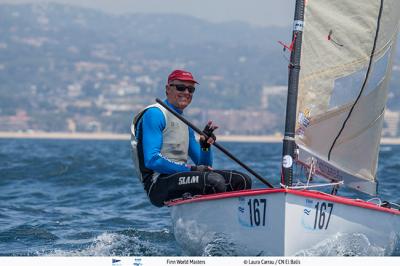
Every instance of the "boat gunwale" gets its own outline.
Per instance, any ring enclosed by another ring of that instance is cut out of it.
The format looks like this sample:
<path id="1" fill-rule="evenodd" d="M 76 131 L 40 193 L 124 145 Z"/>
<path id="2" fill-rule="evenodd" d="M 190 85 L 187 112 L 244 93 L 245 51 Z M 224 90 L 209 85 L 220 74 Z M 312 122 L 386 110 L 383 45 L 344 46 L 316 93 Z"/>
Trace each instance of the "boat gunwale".
<path id="1" fill-rule="evenodd" d="M 298 190 L 283 188 L 266 188 L 262 189 L 255 189 L 236 191 L 219 193 L 215 194 L 201 195 L 188 199 L 178 199 L 166 202 L 166 206 L 171 207 L 188 203 L 216 200 L 224 199 L 228 198 L 250 196 L 255 196 L 265 194 L 269 194 L 282 193 L 289 194 L 323 200 L 341 204 L 379 211 L 389 213 L 396 215 L 400 215 L 400 210 L 388 208 L 377 205 L 374 203 L 359 199 L 354 199 L 348 198 L 341 196 L 333 195 L 318 191 L 312 190 Z"/>

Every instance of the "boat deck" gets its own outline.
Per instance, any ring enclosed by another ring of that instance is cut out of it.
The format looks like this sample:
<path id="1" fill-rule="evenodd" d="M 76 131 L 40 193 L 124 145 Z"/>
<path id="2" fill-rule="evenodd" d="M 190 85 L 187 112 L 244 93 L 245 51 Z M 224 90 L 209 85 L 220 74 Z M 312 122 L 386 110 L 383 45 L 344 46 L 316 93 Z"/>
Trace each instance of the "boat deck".
<path id="1" fill-rule="evenodd" d="M 236 191 L 213 194 L 195 196 L 195 197 L 187 199 L 178 199 L 170 201 L 165 204 L 168 206 L 172 206 L 189 203 L 205 201 L 222 199 L 236 197 L 241 197 L 254 196 L 266 194 L 279 193 L 285 193 L 318 199 L 348 205 L 369 209 L 400 215 L 400 210 L 395 209 L 381 206 L 374 203 L 359 199 L 354 199 L 348 198 L 341 196 L 333 195 L 313 190 L 298 190 L 282 188 L 273 188 L 271 189 L 267 188 L 265 189 L 256 189 Z"/>

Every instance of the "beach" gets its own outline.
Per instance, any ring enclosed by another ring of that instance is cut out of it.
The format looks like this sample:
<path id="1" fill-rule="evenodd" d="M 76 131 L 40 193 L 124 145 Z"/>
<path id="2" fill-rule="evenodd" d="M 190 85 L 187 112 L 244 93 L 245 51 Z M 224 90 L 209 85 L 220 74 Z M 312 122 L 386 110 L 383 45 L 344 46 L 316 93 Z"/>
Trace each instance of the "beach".
<path id="1" fill-rule="evenodd" d="M 131 135 L 127 134 L 120 134 L 105 132 L 100 133 L 68 132 L 0 132 L 0 138 L 27 139 L 68 139 L 91 140 L 125 140 L 129 141 Z M 223 142 L 242 142 L 253 143 L 278 143 L 282 142 L 283 136 L 279 135 L 217 135 L 218 141 Z M 400 145 L 400 138 L 381 138 L 381 144 L 390 145 Z"/>

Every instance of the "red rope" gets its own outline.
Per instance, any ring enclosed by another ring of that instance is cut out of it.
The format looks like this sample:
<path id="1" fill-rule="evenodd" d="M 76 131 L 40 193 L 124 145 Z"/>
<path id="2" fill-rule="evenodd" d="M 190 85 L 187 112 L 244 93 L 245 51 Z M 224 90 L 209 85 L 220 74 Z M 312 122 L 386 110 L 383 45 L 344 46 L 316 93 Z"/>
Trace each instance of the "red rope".
<path id="1" fill-rule="evenodd" d="M 289 46 L 282 42 L 283 41 L 278 41 L 278 43 L 282 45 L 285 48 L 283 49 L 284 51 L 289 50 L 291 52 L 293 49 L 293 47 L 297 37 L 297 32 L 294 36 L 292 41 L 290 45 Z"/>

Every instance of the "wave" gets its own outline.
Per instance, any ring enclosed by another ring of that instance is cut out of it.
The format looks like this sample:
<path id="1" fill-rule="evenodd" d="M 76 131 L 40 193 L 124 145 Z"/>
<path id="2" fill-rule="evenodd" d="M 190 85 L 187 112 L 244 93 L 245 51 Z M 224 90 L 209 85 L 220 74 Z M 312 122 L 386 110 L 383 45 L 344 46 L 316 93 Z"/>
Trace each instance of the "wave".
<path id="1" fill-rule="evenodd" d="M 140 231 L 133 229 L 120 232 L 105 232 L 94 238 L 84 245 L 86 247 L 66 250 L 60 249 L 56 249 L 40 255 L 55 256 L 165 256 L 178 255 L 176 251 L 174 253 L 172 245 L 171 248 L 164 244 L 163 238 L 168 244 L 174 238 L 168 230 L 150 232 Z"/>
<path id="2" fill-rule="evenodd" d="M 350 234 L 339 233 L 332 237 L 327 239 L 314 246 L 315 247 L 309 249 L 300 251 L 295 254 L 295 256 L 389 256 L 396 256 L 396 254 L 400 248 L 399 243 L 399 236 L 393 236 L 390 242 L 391 243 L 387 243 L 386 247 L 373 246 L 365 235 L 356 233 Z"/>

